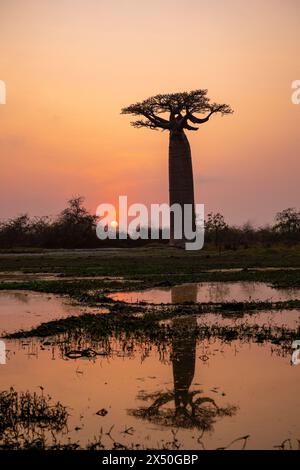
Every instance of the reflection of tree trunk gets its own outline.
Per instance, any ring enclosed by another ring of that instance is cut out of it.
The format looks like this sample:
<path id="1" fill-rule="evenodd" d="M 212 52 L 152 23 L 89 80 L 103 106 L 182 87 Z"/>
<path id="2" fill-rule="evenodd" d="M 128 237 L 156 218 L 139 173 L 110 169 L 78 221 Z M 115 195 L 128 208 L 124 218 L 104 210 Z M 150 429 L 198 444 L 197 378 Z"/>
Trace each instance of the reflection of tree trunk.
<path id="1" fill-rule="evenodd" d="M 175 332 L 172 343 L 173 354 L 172 355 L 173 374 L 174 384 L 174 392 L 176 413 L 178 413 L 185 410 L 189 402 L 189 389 L 192 383 L 194 377 L 195 369 L 196 339 L 194 332 L 196 325 L 196 317 L 191 317 L 189 318 L 173 319 L 173 325 Z"/>
<path id="2" fill-rule="evenodd" d="M 145 401 L 151 400 L 152 404 L 148 406 L 130 410 L 130 414 L 138 418 L 145 419 L 157 424 L 177 428 L 196 428 L 203 431 L 213 430 L 213 425 L 217 417 L 228 416 L 232 416 L 236 411 L 235 407 L 229 406 L 225 408 L 219 407 L 212 398 L 203 395 L 202 390 L 190 390 L 194 378 L 196 361 L 196 339 L 195 330 L 197 326 L 197 320 L 195 316 L 176 318 L 172 321 L 172 361 L 174 390 L 160 391 L 156 393 L 143 393 L 139 398 Z"/>
<path id="3" fill-rule="evenodd" d="M 174 303 L 193 302 L 197 302 L 197 296 L 198 286 L 195 284 L 184 284 L 186 285 L 181 285 L 175 286 L 171 288 L 171 302 Z"/>
<path id="4" fill-rule="evenodd" d="M 192 220 L 191 221 L 193 229 L 195 228 L 194 194 L 193 174 L 190 145 L 186 136 L 183 131 L 180 132 L 170 131 L 169 150 L 169 192 L 170 206 L 175 203 L 179 204 L 183 208 L 184 204 L 193 204 Z M 179 247 L 184 247 L 185 240 L 183 234 L 182 239 L 174 239 L 174 220 L 173 213 L 171 213 L 170 230 L 170 244 Z"/>

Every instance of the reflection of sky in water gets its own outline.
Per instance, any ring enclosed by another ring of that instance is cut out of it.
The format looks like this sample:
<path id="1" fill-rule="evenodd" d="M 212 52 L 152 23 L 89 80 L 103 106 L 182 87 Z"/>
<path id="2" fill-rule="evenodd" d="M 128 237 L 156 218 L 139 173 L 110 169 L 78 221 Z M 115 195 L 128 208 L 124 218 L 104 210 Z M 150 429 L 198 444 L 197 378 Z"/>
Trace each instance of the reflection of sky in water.
<path id="1" fill-rule="evenodd" d="M 93 311 L 96 309 L 89 309 L 68 303 L 66 299 L 54 295 L 27 291 L 0 291 L 0 333 L 5 331 L 10 332 L 20 329 L 27 329 L 38 325 L 43 322 L 66 317 L 72 315 L 77 315 L 83 313 L 83 311 Z"/>
<path id="2" fill-rule="evenodd" d="M 6 390 L 13 385 L 16 390 L 36 392 L 41 385 L 53 398 L 70 407 L 69 435 L 57 437 L 62 441 L 78 441 L 83 445 L 99 435 L 101 427 L 107 431 L 114 425 L 112 434 L 116 441 L 129 445 L 134 442 L 156 447 L 158 442 L 172 440 L 171 429 L 178 428 L 177 437 L 184 448 L 201 448 L 197 439 L 206 428 L 201 441 L 208 449 L 221 447 L 242 436 L 250 434 L 246 448 L 266 449 L 278 444 L 288 437 L 297 440 L 300 435 L 300 366 L 290 366 L 291 353 L 283 351 L 274 344 L 236 341 L 225 343 L 215 338 L 196 342 L 191 333 L 197 323 L 228 325 L 243 323 L 252 324 L 297 326 L 299 321 L 299 310 L 276 312 L 262 312 L 237 318 L 230 318 L 217 314 L 208 314 L 197 317 L 179 318 L 169 321 L 176 332 L 169 346 L 158 348 L 148 343 L 110 339 L 110 355 L 89 359 L 68 360 L 63 353 L 63 343 L 57 346 L 34 340 L 6 341 L 7 364 L 0 366 L 0 390 Z M 0 296 L 1 306 L 0 314 L 1 324 L 9 325 L 10 318 L 15 327 L 20 328 L 21 322 L 35 323 L 75 313 L 77 308 L 66 304 L 61 298 L 51 295 L 26 292 L 2 292 Z M 206 285 L 209 295 L 229 295 L 232 285 L 228 284 L 218 287 L 215 283 Z M 253 291 L 253 286 L 240 286 L 240 292 L 248 294 Z M 103 407 L 109 412 L 103 417 L 96 414 Z M 188 286 L 197 297 L 198 285 Z M 96 343 L 91 346 L 100 351 L 105 345 Z M 238 440 L 232 448 L 242 448 L 243 442 Z M 174 297 L 182 296 L 182 290 L 175 289 Z M 82 339 L 81 348 L 89 347 L 88 341 Z M 70 343 L 68 349 L 79 347 L 77 343 Z M 132 427 L 132 435 L 121 432 Z M 111 445 L 110 438 L 105 436 L 104 443 Z"/>
<path id="3" fill-rule="evenodd" d="M 115 340 L 111 341 L 112 354 L 107 357 L 98 357 L 94 360 L 66 360 L 56 346 L 41 346 L 39 342 L 28 340 L 17 342 L 7 341 L 8 358 L 6 366 L 1 366 L 0 389 L 5 390 L 13 384 L 17 390 L 37 391 L 40 384 L 53 398 L 72 408 L 69 424 L 70 434 L 58 437 L 63 441 L 69 439 L 85 444 L 99 434 L 101 426 L 106 432 L 114 425 L 112 435 L 115 440 L 129 445 L 135 441 L 148 446 L 172 439 L 171 429 L 178 428 L 177 437 L 185 448 L 200 448 L 197 440 L 204 425 L 208 427 L 201 440 L 207 448 L 216 448 L 227 444 L 236 438 L 250 434 L 251 438 L 247 444 L 247 448 L 271 448 L 288 437 L 296 440 L 300 434 L 300 393 L 299 368 L 290 366 L 290 355 L 275 354 L 271 344 L 243 343 L 237 340 L 227 345 L 216 339 L 195 342 L 191 337 L 186 340 L 179 331 L 186 332 L 195 325 L 189 324 L 192 318 L 182 323 L 182 319 L 177 319 L 178 333 L 171 345 L 162 352 L 145 344 L 138 344 L 130 348 Z M 231 410 L 233 415 L 224 416 L 215 410 Z M 97 411 L 104 408 L 109 412 L 103 417 L 96 415 Z M 121 432 L 130 427 L 134 430 L 132 436 Z M 107 445 L 112 445 L 107 435 L 104 440 Z M 191 420 L 193 405 L 196 415 Z M 240 448 L 243 443 L 239 442 L 235 447 Z"/>
<path id="4" fill-rule="evenodd" d="M 128 302 L 141 302 L 141 301 L 153 303 L 182 303 L 187 301 L 200 302 L 209 302 L 246 301 L 275 301 L 296 299 L 300 299 L 300 289 L 274 289 L 265 283 L 251 282 L 205 282 L 201 283 L 186 284 L 175 286 L 171 288 L 158 288 L 134 292 L 116 293 L 109 295 L 116 300 L 122 300 Z"/>

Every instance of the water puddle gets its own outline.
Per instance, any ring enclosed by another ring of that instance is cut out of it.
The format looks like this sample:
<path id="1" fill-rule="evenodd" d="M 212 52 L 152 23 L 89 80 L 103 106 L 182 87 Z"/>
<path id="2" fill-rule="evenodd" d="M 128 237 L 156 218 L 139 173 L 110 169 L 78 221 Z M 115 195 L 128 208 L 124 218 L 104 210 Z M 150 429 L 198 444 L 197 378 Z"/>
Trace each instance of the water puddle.
<path id="1" fill-rule="evenodd" d="M 137 444 L 149 448 L 167 447 L 174 437 L 183 449 L 214 449 L 222 447 L 233 449 L 271 449 L 289 438 L 295 447 L 300 436 L 300 366 L 292 365 L 292 342 L 287 339 L 285 347 L 271 340 L 260 342 L 256 337 L 247 337 L 247 329 L 242 326 L 299 329 L 300 310 L 262 312 L 248 315 L 229 317 L 219 314 L 208 314 L 168 320 L 175 333 L 167 340 L 151 341 L 143 336 L 119 332 L 118 336 L 113 336 L 100 340 L 91 328 L 84 334 L 84 327 L 74 333 L 69 332 L 56 338 L 13 340 L 1 340 L 0 361 L 5 347 L 6 364 L 0 364 L 0 393 L 13 387 L 17 391 L 50 395 L 55 403 L 59 401 L 66 406 L 69 414 L 67 428 L 62 431 L 55 430 L 55 437 L 60 443 L 77 442 L 84 447 L 96 438 L 108 449 L 119 443 L 127 447 Z M 11 331 L 30 328 L 43 322 L 100 309 L 85 309 L 79 305 L 71 305 L 64 297 L 25 291 L 1 291 L 0 296 L 0 331 Z M 262 283 L 202 283 L 175 287 L 171 289 L 155 289 L 139 293 L 117 294 L 130 296 L 128 301 L 146 300 L 159 302 L 182 302 L 187 300 L 210 301 L 237 300 L 253 298 L 284 298 L 291 292 L 274 290 Z M 213 326 L 217 323 L 222 326 L 241 327 L 240 331 L 246 332 L 242 339 L 221 340 Z M 197 325 L 212 325 L 207 339 L 197 339 L 192 333 Z M 78 356 L 66 353 L 78 349 L 97 352 L 98 354 Z M 50 430 L 46 437 L 51 444 L 52 435 Z M 134 296 L 138 294 L 148 296 L 142 299 Z M 157 297 L 148 297 L 152 291 Z"/>
<path id="2" fill-rule="evenodd" d="M 6 341 L 7 363 L 1 366 L 0 390 L 8 390 L 12 383 L 17 391 L 40 392 L 40 387 L 55 400 L 69 407 L 70 414 L 67 435 L 57 433 L 56 438 L 62 442 L 79 442 L 83 446 L 102 435 L 101 440 L 105 446 L 112 447 L 115 442 L 128 446 L 137 443 L 148 448 L 156 448 L 172 439 L 173 433 L 183 449 L 214 449 L 227 446 L 230 442 L 235 441 L 229 448 L 270 449 L 289 437 L 294 443 L 300 436 L 300 368 L 290 365 L 290 354 L 282 353 L 271 344 L 237 341 L 226 343 L 218 339 L 200 341 L 186 335 L 187 331 L 195 326 L 196 318 L 174 319 L 178 332 L 169 345 L 164 347 L 132 340 L 110 339 L 109 355 L 89 359 L 67 359 L 59 347 L 44 341 Z M 238 439 L 250 435 L 248 439 Z"/>
<path id="3" fill-rule="evenodd" d="M 285 271 L 295 271 L 300 269 L 297 267 L 251 267 L 249 268 L 217 268 L 205 270 L 204 272 L 221 273 L 231 273 L 247 271 L 254 272 L 275 272 L 284 270 Z"/>
<path id="4" fill-rule="evenodd" d="M 40 324 L 41 323 L 73 315 L 79 315 L 86 312 L 99 313 L 105 310 L 85 307 L 75 304 L 71 304 L 69 299 L 61 297 L 51 294 L 47 294 L 21 290 L 19 291 L 0 291 L 0 335 L 4 332 L 11 332 L 23 329 L 27 330 Z"/>
<path id="5" fill-rule="evenodd" d="M 201 283 L 189 283 L 176 286 L 169 288 L 156 288 L 142 291 L 120 292 L 108 295 L 115 300 L 131 303 L 145 302 L 154 304 L 194 302 L 211 302 L 215 303 L 235 301 L 283 301 L 300 299 L 300 289 L 275 289 L 265 283 L 259 282 L 205 282 Z"/>
<path id="6" fill-rule="evenodd" d="M 67 281 L 90 280 L 99 280 L 108 281 L 125 282 L 124 278 L 120 276 L 70 276 L 60 273 L 28 273 L 20 271 L 11 271 L 7 272 L 0 272 L 0 282 L 13 282 L 36 281 L 53 281 L 62 280 Z"/>

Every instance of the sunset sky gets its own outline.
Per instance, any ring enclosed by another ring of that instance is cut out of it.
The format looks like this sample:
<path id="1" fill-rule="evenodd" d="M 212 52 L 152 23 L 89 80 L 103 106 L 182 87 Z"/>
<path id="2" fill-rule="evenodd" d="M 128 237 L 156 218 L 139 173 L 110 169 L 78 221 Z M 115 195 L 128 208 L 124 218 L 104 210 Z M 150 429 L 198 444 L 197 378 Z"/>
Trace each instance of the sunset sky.
<path id="1" fill-rule="evenodd" d="M 206 88 L 212 100 L 230 104 L 236 112 L 231 116 L 215 116 L 197 132 L 189 134 L 192 151 L 197 203 L 204 203 L 206 212 L 221 211 L 229 222 L 238 224 L 249 220 L 255 224 L 271 222 L 276 212 L 287 207 L 300 207 L 300 107 L 291 103 L 292 82 L 300 77 L 300 0 L 150 0 L 0 0 L 0 77 L 7 85 L 7 105 L 0 105 L 0 153 L 1 163 L 0 186 L 0 219 L 27 212 L 33 215 L 56 215 L 72 195 L 84 195 L 88 209 L 95 213 L 97 205 L 103 202 L 116 203 L 119 195 L 128 195 L 129 202 L 168 202 L 168 133 L 130 127 L 130 117 L 120 115 L 121 108 L 155 94 Z"/>

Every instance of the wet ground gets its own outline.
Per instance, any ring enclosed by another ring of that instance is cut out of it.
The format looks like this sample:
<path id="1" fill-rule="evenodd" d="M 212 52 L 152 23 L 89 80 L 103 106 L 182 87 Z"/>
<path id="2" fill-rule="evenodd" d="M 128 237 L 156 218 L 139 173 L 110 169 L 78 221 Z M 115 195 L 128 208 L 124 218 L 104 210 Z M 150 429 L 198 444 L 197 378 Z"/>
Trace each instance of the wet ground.
<path id="1" fill-rule="evenodd" d="M 265 283 L 259 282 L 204 282 L 202 283 L 189 283 L 171 287 L 172 288 L 158 288 L 140 291 L 121 292 L 110 294 L 110 297 L 115 300 L 133 303 L 144 302 L 157 304 L 166 303 L 205 302 L 211 302 L 215 303 L 222 302 L 230 302 L 237 301 L 241 302 L 256 301 L 270 301 L 274 302 L 279 301 L 294 300 L 300 298 L 300 289 L 275 289 Z"/>
<path id="2" fill-rule="evenodd" d="M 212 336 L 202 341 L 190 334 L 197 324 L 213 325 L 217 322 L 224 326 L 259 325 L 269 328 L 276 326 L 293 329 L 299 328 L 300 311 L 295 310 L 265 312 L 224 317 L 219 314 L 210 314 L 167 320 L 175 332 L 170 342 L 158 344 L 146 338 L 111 334 L 106 340 L 91 344 L 83 335 L 70 338 L 58 336 L 40 339 L 5 340 L 6 364 L 0 366 L 0 390 L 8 390 L 11 386 L 20 391 L 40 392 L 41 388 L 68 407 L 69 414 L 68 429 L 57 433 L 56 438 L 62 442 L 78 442 L 83 446 L 99 437 L 102 428 L 101 442 L 108 448 L 119 442 L 127 447 L 137 443 L 142 446 L 158 448 L 175 441 L 183 448 L 201 448 L 214 449 L 218 447 L 268 449 L 290 439 L 294 446 L 300 438 L 300 368 L 292 364 L 292 344 L 284 348 L 269 341 L 259 342 L 245 338 L 228 341 Z M 171 289 L 153 289 L 148 291 L 112 294 L 113 298 L 129 302 L 146 301 L 155 303 L 168 302 L 180 303 L 185 301 L 214 302 L 236 300 L 299 299 L 299 290 L 276 290 L 263 283 L 244 283 L 205 283 L 176 286 Z M 67 298 L 25 291 L 1 291 L 0 296 L 0 330 L 11 331 L 31 328 L 42 322 L 98 310 L 71 304 Z M 79 346 L 83 349 L 93 347 L 100 355 L 70 359 L 65 352 Z"/>

